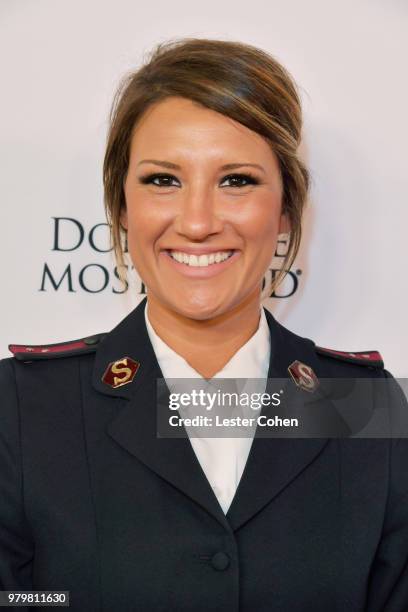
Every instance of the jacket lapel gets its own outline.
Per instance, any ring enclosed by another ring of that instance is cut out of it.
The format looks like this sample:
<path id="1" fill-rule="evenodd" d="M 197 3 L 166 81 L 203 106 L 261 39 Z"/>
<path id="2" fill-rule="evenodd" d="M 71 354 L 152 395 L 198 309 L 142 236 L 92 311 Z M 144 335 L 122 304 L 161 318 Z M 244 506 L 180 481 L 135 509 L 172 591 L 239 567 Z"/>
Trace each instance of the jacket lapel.
<path id="1" fill-rule="evenodd" d="M 321 453 L 328 442 L 328 438 L 280 438 L 262 437 L 263 432 L 258 426 L 247 462 L 235 496 L 226 517 L 235 531 L 249 520 L 280 493 Z M 271 356 L 268 374 L 268 379 L 286 379 L 285 393 L 289 392 L 296 402 L 303 404 L 302 398 L 308 399 L 306 392 L 299 391 L 289 378 L 288 368 L 294 360 L 298 360 L 312 367 L 318 377 L 320 370 L 312 341 L 295 335 L 277 322 L 269 311 L 265 309 L 267 319 L 271 335 Z M 262 410 L 262 414 L 273 416 L 277 411 L 271 406 Z M 277 390 L 268 383 L 267 390 L 271 393 Z"/>
<path id="2" fill-rule="evenodd" d="M 150 469 L 177 488 L 201 506 L 226 528 L 236 530 L 258 512 L 287 486 L 304 469 L 314 460 L 328 442 L 327 438 L 303 439 L 262 438 L 262 432 L 257 429 L 245 469 L 235 496 L 226 517 L 223 512 L 195 454 L 187 435 L 182 438 L 157 438 L 156 390 L 156 379 L 163 377 L 147 332 L 144 317 L 145 297 L 140 303 L 101 343 L 96 353 L 93 374 L 93 386 L 98 392 L 122 399 L 118 404 L 118 412 L 107 427 L 107 433 L 121 446 L 141 461 Z M 311 366 L 318 375 L 319 367 L 312 342 L 294 335 L 279 324 L 269 311 L 265 309 L 271 336 L 271 355 L 268 378 L 288 378 L 287 368 L 296 358 Z M 103 382 L 102 378 L 108 364 L 128 356 L 140 364 L 133 382 L 115 389 Z"/>
<path id="3" fill-rule="evenodd" d="M 182 438 L 157 438 L 156 383 L 156 378 L 164 378 L 158 363 L 145 325 L 144 310 L 147 298 L 144 298 L 139 304 L 102 342 L 96 353 L 93 375 L 93 387 L 105 395 L 121 398 L 117 414 L 107 427 L 107 432 L 115 441 L 149 468 L 181 491 L 201 506 L 226 528 L 231 530 L 227 520 L 193 450 L 187 435 Z M 132 383 L 114 389 L 101 380 L 108 364 L 127 356 L 140 363 Z"/>

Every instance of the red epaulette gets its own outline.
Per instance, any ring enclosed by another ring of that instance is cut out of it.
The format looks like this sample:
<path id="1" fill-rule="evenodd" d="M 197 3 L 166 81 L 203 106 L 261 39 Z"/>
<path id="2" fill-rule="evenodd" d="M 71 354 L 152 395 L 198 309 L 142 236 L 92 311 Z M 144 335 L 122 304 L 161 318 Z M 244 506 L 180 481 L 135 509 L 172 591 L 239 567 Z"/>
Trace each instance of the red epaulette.
<path id="1" fill-rule="evenodd" d="M 94 352 L 97 348 L 99 344 L 107 334 L 97 334 L 85 338 L 52 344 L 42 345 L 22 345 L 10 344 L 8 347 L 13 354 L 15 358 L 21 361 L 30 361 L 66 357 Z"/>
<path id="2" fill-rule="evenodd" d="M 317 353 L 343 361 L 360 365 L 365 365 L 373 367 L 384 367 L 384 363 L 381 354 L 377 351 L 369 351 L 347 352 L 330 349 L 318 346 L 315 347 Z"/>

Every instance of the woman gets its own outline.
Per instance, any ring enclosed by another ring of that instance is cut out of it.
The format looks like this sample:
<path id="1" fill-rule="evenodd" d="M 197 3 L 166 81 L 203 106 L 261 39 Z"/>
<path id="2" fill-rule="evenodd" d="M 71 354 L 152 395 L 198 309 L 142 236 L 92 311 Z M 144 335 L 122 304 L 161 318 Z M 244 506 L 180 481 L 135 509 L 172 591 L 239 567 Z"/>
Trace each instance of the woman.
<path id="1" fill-rule="evenodd" d="M 0 580 L 1 589 L 70 591 L 70 608 L 77 611 L 305 611 L 402 612 L 408 610 L 408 450 L 406 440 L 372 438 L 351 440 L 339 435 L 276 437 L 258 435 L 233 438 L 157 436 L 156 381 L 190 378 L 285 379 L 293 399 L 312 397 L 322 379 L 365 379 L 373 388 L 376 381 L 392 380 L 377 353 L 342 353 L 322 348 L 282 327 L 261 304 L 262 280 L 275 251 L 278 233 L 291 233 L 284 268 L 289 269 L 299 247 L 302 210 L 308 190 L 308 173 L 296 154 L 301 134 L 301 108 L 295 85 L 283 67 L 263 51 L 241 43 L 201 39 L 187 39 L 159 45 L 146 64 L 126 79 L 115 98 L 104 165 L 105 198 L 117 260 L 124 267 L 124 240 L 148 295 L 112 332 L 59 345 L 10 347 L 15 357 L 1 361 Z M 397 399 L 405 410 L 404 400 L 392 382 Z"/>

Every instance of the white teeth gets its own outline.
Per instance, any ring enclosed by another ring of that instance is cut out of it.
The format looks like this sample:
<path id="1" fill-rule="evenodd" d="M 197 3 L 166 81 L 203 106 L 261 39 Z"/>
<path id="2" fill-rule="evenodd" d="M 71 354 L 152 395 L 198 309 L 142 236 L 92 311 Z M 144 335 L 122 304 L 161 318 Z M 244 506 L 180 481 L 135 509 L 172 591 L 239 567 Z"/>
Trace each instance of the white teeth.
<path id="1" fill-rule="evenodd" d="M 197 255 L 191 255 L 186 253 L 174 251 L 169 251 L 170 256 L 177 261 L 194 267 L 205 267 L 211 265 L 215 263 L 219 263 L 229 258 L 233 253 L 233 251 L 226 251 L 208 254 Z"/>

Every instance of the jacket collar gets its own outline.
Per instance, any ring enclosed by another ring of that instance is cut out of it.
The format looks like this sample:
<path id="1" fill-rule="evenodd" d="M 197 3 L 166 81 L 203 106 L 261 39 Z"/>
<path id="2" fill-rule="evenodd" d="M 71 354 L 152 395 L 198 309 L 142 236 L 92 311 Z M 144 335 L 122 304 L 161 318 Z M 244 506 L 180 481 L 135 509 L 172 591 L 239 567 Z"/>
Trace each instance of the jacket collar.
<path id="1" fill-rule="evenodd" d="M 104 337 L 96 352 L 93 370 L 92 383 L 95 389 L 105 395 L 130 399 L 136 396 L 139 388 L 143 385 L 150 376 L 163 377 L 147 332 L 144 316 L 144 310 L 147 300 L 146 296 L 111 332 Z M 114 389 L 103 381 L 103 376 L 109 364 L 125 357 L 129 357 L 138 362 L 139 367 L 132 383 Z"/>
<path id="2" fill-rule="evenodd" d="M 158 438 L 156 423 L 156 379 L 163 377 L 148 335 L 144 317 L 146 296 L 134 310 L 109 333 L 101 343 L 96 352 L 92 380 L 94 388 L 105 395 L 122 398 L 117 414 L 107 427 L 107 432 L 114 440 L 148 467 L 203 507 L 226 528 L 236 530 L 267 504 L 296 478 L 302 470 L 314 460 L 328 442 L 327 438 L 300 439 L 262 438 L 257 432 L 238 489 L 228 512 L 225 516 L 195 454 L 188 438 Z M 313 342 L 295 335 L 278 323 L 270 312 L 265 309 L 271 336 L 271 356 L 267 378 L 288 378 L 288 366 L 297 359 L 311 366 L 318 376 L 320 371 Z M 141 364 L 132 383 L 114 389 L 101 380 L 108 364 L 127 356 Z"/>
<path id="3" fill-rule="evenodd" d="M 148 297 L 144 297 L 134 310 L 121 321 L 101 342 L 96 352 L 93 373 L 93 385 L 96 390 L 106 395 L 130 399 L 136 395 L 140 386 L 151 376 L 163 377 L 146 328 L 144 312 Z M 296 335 L 277 322 L 269 310 L 264 309 L 271 336 L 271 354 L 268 374 L 268 378 L 288 378 L 288 366 L 295 360 L 299 360 L 311 366 L 318 376 L 321 372 L 321 365 L 314 349 L 315 345 L 311 340 Z M 103 382 L 102 378 L 108 364 L 128 356 L 141 364 L 132 383 L 115 389 Z"/>

